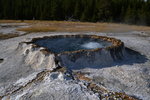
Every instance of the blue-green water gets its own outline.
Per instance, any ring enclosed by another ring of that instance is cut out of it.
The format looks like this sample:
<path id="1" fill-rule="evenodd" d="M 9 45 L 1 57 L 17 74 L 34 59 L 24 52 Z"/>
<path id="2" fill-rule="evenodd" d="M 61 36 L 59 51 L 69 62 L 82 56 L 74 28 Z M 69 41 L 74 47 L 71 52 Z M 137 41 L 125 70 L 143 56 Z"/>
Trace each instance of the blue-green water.
<path id="1" fill-rule="evenodd" d="M 62 36 L 62 38 L 58 37 L 59 38 L 46 38 L 40 39 L 35 41 L 34 43 L 42 47 L 45 47 L 51 51 L 55 53 L 59 53 L 67 51 L 73 51 L 85 49 L 93 49 L 100 48 L 104 48 L 108 46 L 111 46 L 112 44 L 111 42 L 105 41 L 98 39 L 87 38 L 67 37 L 63 38 Z"/>

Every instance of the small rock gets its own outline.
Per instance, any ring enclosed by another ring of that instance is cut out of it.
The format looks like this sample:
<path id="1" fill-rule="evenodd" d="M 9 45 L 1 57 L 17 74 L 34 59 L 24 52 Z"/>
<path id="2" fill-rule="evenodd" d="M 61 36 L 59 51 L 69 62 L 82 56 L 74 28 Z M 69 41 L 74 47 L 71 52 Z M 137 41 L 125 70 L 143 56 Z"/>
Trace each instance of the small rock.
<path id="1" fill-rule="evenodd" d="M 0 62 L 1 64 L 4 60 L 5 59 L 1 59 L 0 57 Z"/>

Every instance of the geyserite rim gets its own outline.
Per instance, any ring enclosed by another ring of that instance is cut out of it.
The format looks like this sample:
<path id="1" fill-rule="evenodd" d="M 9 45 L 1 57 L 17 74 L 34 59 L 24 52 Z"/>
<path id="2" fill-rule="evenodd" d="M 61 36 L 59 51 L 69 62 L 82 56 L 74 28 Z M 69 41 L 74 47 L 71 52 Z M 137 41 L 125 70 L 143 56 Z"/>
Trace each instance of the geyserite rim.
<path id="1" fill-rule="evenodd" d="M 28 42 L 23 42 L 27 44 L 33 44 L 32 47 L 33 45 L 33 48 L 39 47 L 43 47 L 33 43 L 36 41 L 41 39 L 54 38 L 65 38 L 72 37 L 77 38 L 75 37 L 82 38 L 88 38 L 99 39 L 113 43 L 112 44 L 112 46 L 110 46 L 103 48 L 89 49 L 90 50 L 86 49 L 73 51 L 67 51 L 59 53 L 55 53 L 48 49 L 49 48 L 44 47 L 42 48 L 45 48 L 40 51 L 45 52 L 49 53 L 47 52 L 60 55 L 61 54 L 76 53 L 89 51 L 92 52 L 101 50 L 102 49 L 111 50 L 115 49 L 114 50 L 120 49 L 124 47 L 124 43 L 120 40 L 117 39 L 104 36 L 90 35 L 58 35 L 54 36 L 46 36 L 38 38 L 33 38 L 32 40 Z"/>

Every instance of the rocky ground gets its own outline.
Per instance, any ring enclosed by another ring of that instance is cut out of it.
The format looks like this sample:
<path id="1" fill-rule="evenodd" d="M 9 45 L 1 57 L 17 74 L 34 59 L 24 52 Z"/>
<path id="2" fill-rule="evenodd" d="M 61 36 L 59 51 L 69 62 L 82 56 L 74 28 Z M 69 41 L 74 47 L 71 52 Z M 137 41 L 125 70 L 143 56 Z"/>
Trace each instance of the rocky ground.
<path id="1" fill-rule="evenodd" d="M 0 40 L 0 99 L 5 100 L 100 100 L 112 99 L 132 100 L 136 99 L 149 100 L 150 98 L 150 51 L 150 32 L 131 31 L 131 32 L 110 33 L 90 32 L 71 32 L 73 33 L 65 32 L 44 32 L 35 33 L 24 35 L 10 39 Z M 22 52 L 17 49 L 20 42 L 25 41 L 29 41 L 33 38 L 54 35 L 59 35 L 62 34 L 92 34 L 113 37 L 120 39 L 124 42 L 127 50 L 131 56 L 123 61 L 119 63 L 114 64 L 108 67 L 96 67 L 92 66 L 87 68 L 80 68 L 76 69 L 76 68 L 71 69 L 63 68 L 58 68 L 51 70 L 40 69 L 33 68 L 25 63 L 25 57 Z M 5 31 L 4 28 L 0 28 L 0 32 L 7 34 L 12 32 Z"/>
<path id="2" fill-rule="evenodd" d="M 19 35 L 26 33 L 22 31 L 18 31 L 15 29 L 22 28 L 29 27 L 29 25 L 25 23 L 0 23 L 0 34 L 21 34 Z"/>

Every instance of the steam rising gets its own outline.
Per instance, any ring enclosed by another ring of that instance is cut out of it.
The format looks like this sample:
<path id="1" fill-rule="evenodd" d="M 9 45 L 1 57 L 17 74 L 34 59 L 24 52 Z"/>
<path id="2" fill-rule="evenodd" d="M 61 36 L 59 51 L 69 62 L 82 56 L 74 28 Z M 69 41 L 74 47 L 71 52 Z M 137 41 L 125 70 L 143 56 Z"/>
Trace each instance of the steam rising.
<path id="1" fill-rule="evenodd" d="M 84 47 L 82 48 L 91 49 L 102 48 L 103 47 L 100 43 L 94 42 L 90 42 L 86 43 L 80 46 Z"/>

